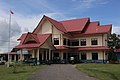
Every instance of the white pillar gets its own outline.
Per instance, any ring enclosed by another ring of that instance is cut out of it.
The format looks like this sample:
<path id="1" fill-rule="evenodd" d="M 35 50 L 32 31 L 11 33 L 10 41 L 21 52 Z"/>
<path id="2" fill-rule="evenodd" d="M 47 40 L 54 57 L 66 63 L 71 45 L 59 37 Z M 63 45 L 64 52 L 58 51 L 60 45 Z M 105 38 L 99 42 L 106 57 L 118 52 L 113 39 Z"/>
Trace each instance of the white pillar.
<path id="1" fill-rule="evenodd" d="M 20 59 L 22 62 L 22 50 L 19 51 L 21 51 L 20 55 Z"/>
<path id="2" fill-rule="evenodd" d="M 37 59 L 39 62 L 39 47 L 37 50 Z"/>
<path id="3" fill-rule="evenodd" d="M 12 55 L 9 55 L 9 59 L 11 63 L 12 60 Z"/>
<path id="4" fill-rule="evenodd" d="M 44 53 L 45 52 L 41 51 L 42 56 L 42 60 L 44 60 Z"/>
<path id="5" fill-rule="evenodd" d="M 14 55 L 14 61 L 16 61 L 16 55 Z"/>
<path id="6" fill-rule="evenodd" d="M 47 49 L 46 51 L 46 61 L 47 59 Z"/>
<path id="7" fill-rule="evenodd" d="M 35 52 L 33 48 L 32 57 L 33 58 L 35 58 Z"/>
<path id="8" fill-rule="evenodd" d="M 51 55 L 52 53 L 52 59 L 53 61 L 54 54 L 52 51 Z"/>
<path id="9" fill-rule="evenodd" d="M 49 60 L 51 60 L 51 50 L 49 48 Z"/>
<path id="10" fill-rule="evenodd" d="M 63 60 L 63 52 L 59 53 L 61 54 L 61 60 Z"/>
<path id="11" fill-rule="evenodd" d="M 66 60 L 68 60 L 68 53 L 66 53 Z"/>
<path id="12" fill-rule="evenodd" d="M 79 60 L 81 60 L 81 53 L 79 51 Z"/>

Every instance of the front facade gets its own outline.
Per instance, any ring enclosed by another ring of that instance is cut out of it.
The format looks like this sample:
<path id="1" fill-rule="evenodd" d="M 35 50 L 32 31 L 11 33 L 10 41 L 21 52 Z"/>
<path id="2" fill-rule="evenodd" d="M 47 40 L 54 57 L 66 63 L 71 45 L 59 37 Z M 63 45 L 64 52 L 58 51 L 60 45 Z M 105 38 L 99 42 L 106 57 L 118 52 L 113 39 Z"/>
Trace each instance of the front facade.
<path id="1" fill-rule="evenodd" d="M 46 16 L 43 16 L 43 17 L 38 25 L 31 34 L 29 32 L 22 35 L 18 40 L 20 40 L 20 43 L 16 48 L 20 49 L 21 53 L 23 51 L 28 51 L 28 52 L 33 58 L 37 58 L 38 62 L 47 60 L 54 61 L 58 59 L 61 61 L 65 61 L 68 62 L 73 58 L 78 62 L 106 62 L 108 58 L 107 51 L 108 49 L 107 44 L 107 40 L 111 32 L 112 25 L 106 25 L 100 26 L 98 21 L 96 22 L 90 22 L 90 19 L 88 18 L 77 19 L 62 21 L 57 21 L 50 18 Z M 25 57 L 22 53 L 21 56 L 21 60 L 25 59 Z"/>

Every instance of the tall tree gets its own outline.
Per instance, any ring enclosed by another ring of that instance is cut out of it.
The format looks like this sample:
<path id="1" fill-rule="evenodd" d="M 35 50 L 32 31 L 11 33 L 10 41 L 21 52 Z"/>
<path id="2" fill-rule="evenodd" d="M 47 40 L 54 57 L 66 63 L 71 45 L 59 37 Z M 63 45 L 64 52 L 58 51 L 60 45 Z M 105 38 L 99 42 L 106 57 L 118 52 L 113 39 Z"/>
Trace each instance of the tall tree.
<path id="1" fill-rule="evenodd" d="M 108 58 L 110 62 L 111 63 L 115 63 L 116 59 L 117 61 L 117 56 L 115 51 L 119 48 L 120 48 L 120 42 L 119 35 L 118 35 L 114 33 L 112 34 L 111 35 L 108 40 L 108 46 L 110 49 L 110 53 L 108 54 Z"/>

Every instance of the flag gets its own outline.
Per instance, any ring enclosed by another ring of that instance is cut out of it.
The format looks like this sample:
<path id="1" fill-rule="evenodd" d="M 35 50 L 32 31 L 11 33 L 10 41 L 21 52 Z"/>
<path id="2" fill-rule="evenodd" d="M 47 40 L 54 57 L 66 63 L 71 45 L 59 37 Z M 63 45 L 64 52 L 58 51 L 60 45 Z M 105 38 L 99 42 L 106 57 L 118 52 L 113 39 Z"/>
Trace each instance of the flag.
<path id="1" fill-rule="evenodd" d="M 9 11 L 11 12 L 9 13 L 14 14 L 12 10 Z"/>

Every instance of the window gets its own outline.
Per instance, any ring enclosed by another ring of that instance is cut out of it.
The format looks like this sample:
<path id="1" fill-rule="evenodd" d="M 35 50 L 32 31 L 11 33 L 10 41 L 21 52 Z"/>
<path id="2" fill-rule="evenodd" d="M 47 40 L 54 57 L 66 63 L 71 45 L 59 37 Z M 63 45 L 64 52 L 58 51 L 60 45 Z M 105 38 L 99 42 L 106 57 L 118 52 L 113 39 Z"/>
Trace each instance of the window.
<path id="1" fill-rule="evenodd" d="M 92 60 L 98 60 L 98 53 L 92 53 Z"/>
<path id="2" fill-rule="evenodd" d="M 71 46 L 79 46 L 79 40 L 71 40 Z"/>
<path id="3" fill-rule="evenodd" d="M 59 45 L 59 38 L 54 38 L 54 45 Z"/>
<path id="4" fill-rule="evenodd" d="M 81 53 L 81 60 L 86 60 L 86 53 Z"/>
<path id="5" fill-rule="evenodd" d="M 98 45 L 98 43 L 97 38 L 92 38 L 91 41 L 91 45 Z"/>
<path id="6" fill-rule="evenodd" d="M 67 45 L 66 44 L 67 39 L 65 38 L 63 38 L 63 45 Z"/>
<path id="7" fill-rule="evenodd" d="M 80 45 L 82 46 L 86 46 L 86 39 L 80 39 Z"/>
<path id="8" fill-rule="evenodd" d="M 67 45 L 70 46 L 70 40 L 68 39 Z"/>

